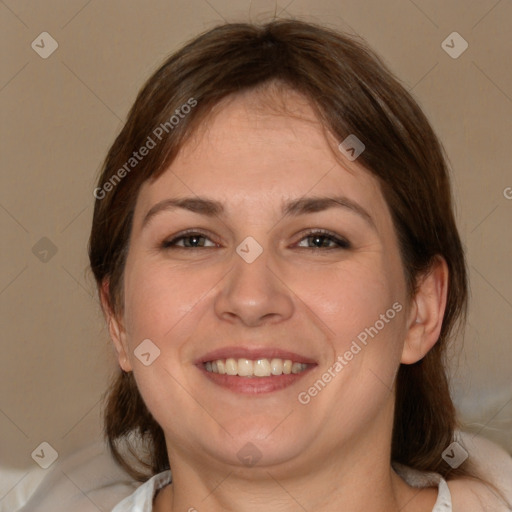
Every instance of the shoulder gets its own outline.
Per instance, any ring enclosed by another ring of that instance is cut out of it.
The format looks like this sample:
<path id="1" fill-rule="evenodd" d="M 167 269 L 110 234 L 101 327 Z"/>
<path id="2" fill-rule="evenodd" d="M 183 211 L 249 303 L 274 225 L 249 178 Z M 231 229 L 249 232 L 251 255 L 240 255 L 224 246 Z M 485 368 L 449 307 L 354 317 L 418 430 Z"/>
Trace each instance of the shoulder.
<path id="1" fill-rule="evenodd" d="M 453 507 L 453 512 L 482 512 L 512 512 L 512 458 L 509 452 L 499 445 L 483 437 L 466 432 L 459 432 L 461 442 L 472 460 L 475 475 L 480 478 L 461 477 L 448 481 L 448 486 L 452 495 Z"/>
<path id="2" fill-rule="evenodd" d="M 453 512 L 509 512 L 512 510 L 498 493 L 492 486 L 476 479 L 470 478 L 459 478 L 447 482 L 450 491 L 452 502 Z"/>
<path id="3" fill-rule="evenodd" d="M 154 476 L 142 484 L 129 496 L 116 505 L 112 510 L 112 512 L 152 512 L 153 510 L 152 504 L 155 497 L 158 493 L 158 491 L 170 483 L 172 479 L 170 470 L 154 475 Z"/>

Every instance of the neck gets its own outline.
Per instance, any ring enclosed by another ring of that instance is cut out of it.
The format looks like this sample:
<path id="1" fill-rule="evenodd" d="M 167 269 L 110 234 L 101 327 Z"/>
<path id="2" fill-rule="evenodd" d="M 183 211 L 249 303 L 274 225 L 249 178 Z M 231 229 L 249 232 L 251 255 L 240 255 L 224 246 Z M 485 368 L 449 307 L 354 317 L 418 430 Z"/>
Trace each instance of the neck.
<path id="1" fill-rule="evenodd" d="M 300 509 L 324 512 L 341 509 L 345 512 L 354 512 L 362 510 L 369 512 L 395 512 L 405 506 L 414 494 L 414 490 L 395 474 L 390 465 L 390 451 L 391 429 L 385 430 L 372 429 L 367 435 L 353 439 L 332 450 L 312 450 L 307 454 L 300 454 L 300 460 L 264 467 L 246 467 L 221 465 L 218 461 L 201 456 L 193 459 L 187 454 L 171 449 L 169 455 L 173 476 L 173 484 L 164 489 L 157 497 L 154 512 L 195 511 L 228 512 L 235 511 L 254 512 L 264 510 L 274 510 L 280 512 L 295 512 Z M 322 458 L 314 454 L 321 453 Z"/>
<path id="2" fill-rule="evenodd" d="M 410 489 L 392 470 L 389 464 L 372 462 L 369 464 L 359 461 L 354 466 L 325 464 L 309 475 L 285 475 L 277 468 L 242 470 L 233 469 L 222 472 L 204 467 L 189 467 L 180 471 L 173 471 L 173 484 L 165 489 L 158 497 L 159 508 L 154 508 L 155 512 L 195 511 L 208 510 L 212 512 L 233 512 L 242 510 L 246 512 L 260 512 L 264 510 L 274 510 L 280 512 L 295 512 L 299 510 L 314 510 L 320 512 L 339 510 L 342 504 L 344 512 L 354 512 L 362 510 L 369 512 L 395 512 L 403 507 L 410 495 Z"/>

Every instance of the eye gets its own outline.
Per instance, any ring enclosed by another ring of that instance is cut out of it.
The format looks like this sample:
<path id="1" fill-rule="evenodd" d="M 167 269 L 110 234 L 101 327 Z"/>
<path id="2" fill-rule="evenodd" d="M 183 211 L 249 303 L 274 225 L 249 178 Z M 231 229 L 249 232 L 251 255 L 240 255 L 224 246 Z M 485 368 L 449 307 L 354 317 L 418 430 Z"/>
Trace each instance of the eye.
<path id="1" fill-rule="evenodd" d="M 300 241 L 296 246 L 311 250 L 324 249 L 347 249 L 351 248 L 351 244 L 346 239 L 342 238 L 327 230 L 316 229 L 308 232 Z M 169 240 L 164 240 L 160 246 L 164 249 L 197 249 L 213 247 L 218 247 L 219 245 L 211 240 L 207 235 L 197 231 L 190 230 L 186 232 L 181 233 L 177 236 Z M 303 240 L 308 241 L 314 244 L 313 246 L 300 246 Z M 205 245 L 206 241 L 210 241 L 211 245 Z"/>
<path id="2" fill-rule="evenodd" d="M 176 248 L 181 249 L 188 249 L 205 248 L 218 246 L 219 245 L 213 242 L 211 246 L 206 246 L 201 244 L 201 240 L 210 240 L 205 234 L 195 231 L 188 231 L 183 233 L 182 233 L 170 240 L 166 240 L 161 244 L 163 249 L 172 249 Z"/>
<path id="3" fill-rule="evenodd" d="M 320 230 L 312 230 L 304 236 L 301 240 L 311 241 L 315 245 L 312 247 L 304 247 L 302 248 L 315 250 L 324 248 L 325 249 L 347 249 L 351 248 L 351 244 L 346 239 L 338 237 L 338 236 L 331 232 L 326 230 Z M 300 247 L 300 241 L 298 245 Z"/>

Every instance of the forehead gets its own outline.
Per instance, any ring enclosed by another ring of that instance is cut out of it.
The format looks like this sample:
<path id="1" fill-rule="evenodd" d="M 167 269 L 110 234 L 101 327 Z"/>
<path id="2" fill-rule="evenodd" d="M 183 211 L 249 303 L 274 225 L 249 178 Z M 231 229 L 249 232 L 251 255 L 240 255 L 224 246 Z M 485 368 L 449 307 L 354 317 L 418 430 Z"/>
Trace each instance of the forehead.
<path id="1" fill-rule="evenodd" d="M 288 158 L 295 153 L 297 160 L 301 155 L 296 145 L 308 141 L 308 150 L 315 149 L 319 151 L 332 151 L 335 140 L 323 127 L 310 101 L 300 93 L 287 87 L 269 86 L 229 96 L 214 106 L 204 122 L 181 149 L 179 158 L 184 159 L 201 156 L 201 151 L 208 152 L 215 148 L 219 153 L 224 149 L 231 150 L 225 152 L 224 157 L 238 156 L 237 147 L 246 152 L 252 147 L 261 149 L 261 145 L 265 143 L 266 151 L 258 156 L 263 163 L 267 154 L 275 157 L 277 152 L 283 152 L 289 149 Z"/>
<path id="2" fill-rule="evenodd" d="M 206 120 L 182 147 L 170 167 L 154 181 L 145 183 L 140 192 L 137 210 L 147 210 L 155 203 L 171 196 L 207 195 L 225 203 L 227 212 L 232 208 L 234 212 L 251 205 L 260 212 L 266 203 L 273 208 L 279 207 L 283 201 L 309 195 L 341 194 L 366 204 L 367 209 L 376 215 L 387 208 L 376 179 L 372 174 L 355 162 L 342 162 L 340 154 L 336 154 L 338 141 L 324 128 L 311 104 L 304 96 L 290 89 L 262 89 L 228 97 L 216 105 Z"/>

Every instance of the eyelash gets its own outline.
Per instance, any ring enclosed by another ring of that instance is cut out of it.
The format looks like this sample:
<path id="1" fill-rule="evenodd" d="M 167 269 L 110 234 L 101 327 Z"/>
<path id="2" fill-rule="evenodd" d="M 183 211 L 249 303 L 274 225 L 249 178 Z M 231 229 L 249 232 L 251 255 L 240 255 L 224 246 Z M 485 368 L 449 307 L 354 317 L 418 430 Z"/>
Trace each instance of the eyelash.
<path id="1" fill-rule="evenodd" d="M 337 244 L 337 247 L 302 247 L 301 249 L 316 251 L 320 249 L 327 250 L 338 250 L 342 249 L 346 250 L 351 248 L 351 245 L 349 241 L 336 235 L 328 230 L 318 229 L 312 229 L 304 234 L 300 241 L 314 236 L 324 238 Z M 201 237 L 208 239 L 210 238 L 206 234 L 196 230 L 188 230 L 169 240 L 164 240 L 161 245 L 162 249 L 167 250 L 174 249 L 187 250 L 210 249 L 215 247 L 187 247 L 177 246 L 176 243 L 187 238 L 196 237 L 196 238 Z"/>

